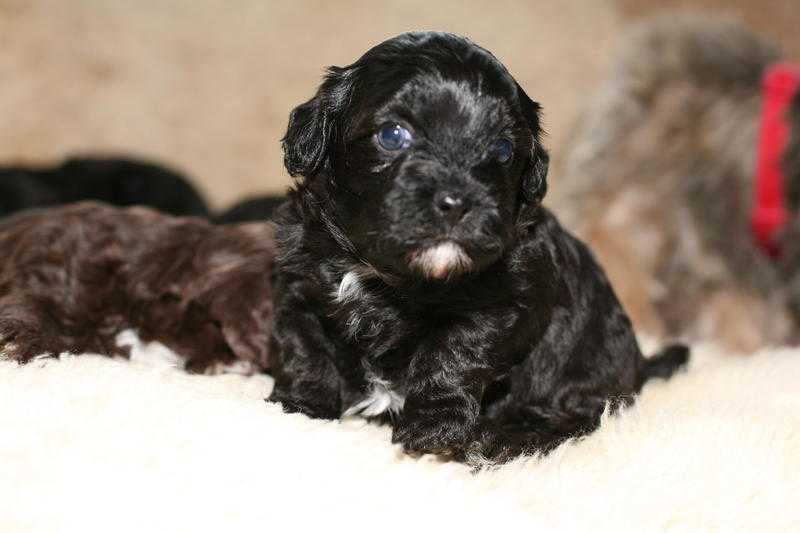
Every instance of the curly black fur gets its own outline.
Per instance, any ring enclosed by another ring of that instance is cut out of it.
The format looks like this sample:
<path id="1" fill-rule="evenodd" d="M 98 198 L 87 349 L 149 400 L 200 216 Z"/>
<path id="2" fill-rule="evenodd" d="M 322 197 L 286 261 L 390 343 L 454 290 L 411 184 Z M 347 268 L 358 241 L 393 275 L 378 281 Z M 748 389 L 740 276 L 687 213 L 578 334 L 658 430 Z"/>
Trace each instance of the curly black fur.
<path id="1" fill-rule="evenodd" d="M 72 158 L 57 166 L 42 168 L 26 166 L 12 166 L 0 167 L 0 217 L 28 208 L 54 206 L 86 200 L 96 200 L 119 206 L 145 205 L 173 215 L 209 216 L 209 211 L 203 199 L 184 176 L 171 169 L 151 163 L 125 158 L 92 158 Z"/>
<path id="2" fill-rule="evenodd" d="M 667 377 L 688 359 L 688 350 L 678 345 L 656 359 L 643 359 L 629 320 L 588 248 L 565 231 L 540 203 L 545 194 L 548 157 L 542 145 L 538 103 L 533 102 L 493 55 L 465 39 L 447 33 L 407 33 L 376 46 L 349 67 L 331 69 L 314 97 L 294 110 L 283 142 L 286 168 L 301 179 L 277 214 L 277 279 L 271 363 L 277 384 L 269 400 L 282 403 L 284 410 L 327 419 L 352 414 L 388 419 L 394 426 L 393 439 L 410 452 L 434 452 L 464 458 L 475 452 L 500 460 L 522 453 L 546 450 L 564 439 L 593 431 L 607 402 L 628 402 L 650 376 Z M 385 123 L 404 125 L 415 136 L 407 149 L 389 153 L 376 143 L 376 131 Z M 514 144 L 513 159 L 502 164 L 489 147 L 502 136 Z M 457 197 L 464 206 L 463 215 L 455 217 L 441 210 L 441 194 Z"/>

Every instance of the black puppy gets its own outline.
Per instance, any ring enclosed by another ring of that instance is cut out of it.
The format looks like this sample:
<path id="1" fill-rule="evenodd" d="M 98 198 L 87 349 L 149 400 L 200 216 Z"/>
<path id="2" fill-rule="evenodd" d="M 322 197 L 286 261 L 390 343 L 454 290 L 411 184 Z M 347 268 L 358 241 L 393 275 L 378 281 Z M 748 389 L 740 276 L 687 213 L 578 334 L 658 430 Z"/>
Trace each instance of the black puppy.
<path id="1" fill-rule="evenodd" d="M 688 359 L 688 349 L 676 345 L 654 359 L 643 359 L 629 320 L 588 248 L 567 233 L 540 203 L 545 194 L 548 157 L 542 144 L 538 104 L 531 100 L 494 55 L 463 38 L 448 33 L 407 33 L 376 46 L 349 67 L 332 67 L 315 96 L 294 110 L 283 142 L 287 171 L 301 179 L 277 214 L 277 281 L 271 363 L 277 381 L 270 399 L 287 410 L 325 419 L 354 414 L 389 419 L 394 427 L 393 439 L 410 452 L 432 452 L 464 457 L 476 452 L 500 460 L 522 453 L 546 450 L 564 439 L 594 430 L 607 402 L 628 402 L 650 376 L 667 377 Z"/>
<path id="2" fill-rule="evenodd" d="M 125 157 L 82 157 L 69 159 L 57 166 L 47 167 L 21 166 L 0 166 L 0 217 L 29 208 L 58 206 L 88 200 L 95 200 L 122 207 L 137 205 L 153 207 L 165 213 L 180 216 L 198 216 L 212 219 L 214 223 L 221 224 L 270 220 L 276 207 L 286 199 L 282 196 L 260 196 L 248 198 L 237 203 L 221 213 L 212 214 L 202 197 L 185 176 L 166 166 Z"/>
<path id="3" fill-rule="evenodd" d="M 89 157 L 70 159 L 57 166 L 40 168 L 18 166 L 0 167 L 0 217 L 22 210 L 35 207 L 56 206 L 86 200 L 98 200 L 118 206 L 146 205 L 166 213 L 180 216 L 189 215 L 208 217 L 209 211 L 203 199 L 184 176 L 164 166 L 126 158 L 106 158 Z"/>

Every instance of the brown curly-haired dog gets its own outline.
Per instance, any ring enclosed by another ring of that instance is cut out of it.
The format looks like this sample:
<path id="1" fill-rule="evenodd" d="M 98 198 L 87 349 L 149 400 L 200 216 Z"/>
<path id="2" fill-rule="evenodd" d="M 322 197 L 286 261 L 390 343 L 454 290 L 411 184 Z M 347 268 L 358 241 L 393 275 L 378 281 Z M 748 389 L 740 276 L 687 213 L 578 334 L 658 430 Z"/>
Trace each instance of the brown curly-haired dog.
<path id="1" fill-rule="evenodd" d="M 762 100 L 760 84 L 765 68 L 780 58 L 774 46 L 735 22 L 687 14 L 665 16 L 641 23 L 627 35 L 609 77 L 588 106 L 575 131 L 574 141 L 565 157 L 561 174 L 566 225 L 576 230 L 597 253 L 637 327 L 650 333 L 716 339 L 731 349 L 749 351 L 769 343 L 796 343 L 800 332 L 800 251 L 798 247 L 800 184 L 800 96 L 796 94 L 788 120 L 792 131 L 785 153 L 784 166 L 790 222 L 782 231 L 783 259 L 776 262 L 757 247 L 750 225 L 758 129 Z"/>
<path id="2" fill-rule="evenodd" d="M 0 248 L 5 256 L 0 266 L 0 356 L 23 362 L 41 354 L 93 352 L 124 355 L 126 350 L 116 345 L 116 336 L 122 329 L 135 328 L 143 340 L 160 340 L 185 357 L 187 370 L 204 371 L 219 364 L 241 361 L 252 364 L 253 369 L 266 369 L 272 310 L 270 271 L 273 257 L 272 226 L 266 223 L 215 226 L 200 218 L 167 216 L 151 209 L 139 207 L 121 209 L 90 202 L 63 207 L 22 212 L 0 222 Z"/>

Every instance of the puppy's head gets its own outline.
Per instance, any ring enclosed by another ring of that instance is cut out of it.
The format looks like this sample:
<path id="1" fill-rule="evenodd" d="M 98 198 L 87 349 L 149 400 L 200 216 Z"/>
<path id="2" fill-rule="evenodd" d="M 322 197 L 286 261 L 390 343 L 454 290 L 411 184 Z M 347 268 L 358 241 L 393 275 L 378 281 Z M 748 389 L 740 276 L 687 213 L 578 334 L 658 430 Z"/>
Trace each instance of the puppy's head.
<path id="1" fill-rule="evenodd" d="M 348 67 L 331 67 L 314 98 L 294 109 L 283 143 L 286 169 L 324 197 L 316 198 L 327 222 L 355 252 L 380 272 L 395 276 L 449 279 L 468 272 L 481 270 L 499 259 L 514 238 L 518 214 L 523 207 L 539 204 L 546 191 L 547 155 L 540 142 L 539 105 L 532 101 L 493 55 L 464 38 L 445 33 L 421 32 L 404 34 L 377 45 Z"/>

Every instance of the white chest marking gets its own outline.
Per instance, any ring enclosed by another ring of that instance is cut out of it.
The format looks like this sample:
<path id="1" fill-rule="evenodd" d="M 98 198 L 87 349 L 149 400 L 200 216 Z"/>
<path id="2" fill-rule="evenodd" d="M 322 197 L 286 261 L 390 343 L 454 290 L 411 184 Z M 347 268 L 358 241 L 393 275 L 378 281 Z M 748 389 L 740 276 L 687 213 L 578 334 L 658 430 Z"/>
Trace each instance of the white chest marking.
<path id="1" fill-rule="evenodd" d="M 361 296 L 363 289 L 360 282 L 360 277 L 358 273 L 354 271 L 348 271 L 343 277 L 339 285 L 335 298 L 337 303 L 341 303 L 353 300 L 357 300 Z"/>
<path id="2" fill-rule="evenodd" d="M 336 303 L 342 303 L 359 299 L 363 297 L 364 291 L 363 281 L 377 276 L 376 272 L 371 266 L 359 264 L 343 275 L 342 279 L 337 289 L 332 295 Z"/>
<path id="3" fill-rule="evenodd" d="M 387 411 L 391 413 L 399 413 L 403 408 L 405 397 L 391 388 L 391 383 L 371 375 L 370 380 L 371 383 L 369 391 L 366 397 L 346 410 L 343 416 L 352 416 L 359 415 L 363 417 L 373 417 L 381 414 Z"/>

